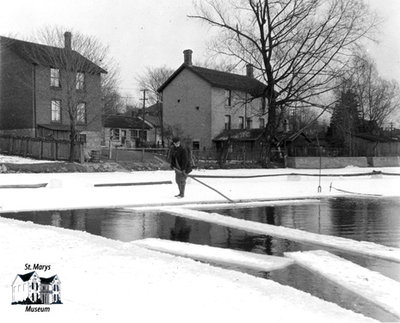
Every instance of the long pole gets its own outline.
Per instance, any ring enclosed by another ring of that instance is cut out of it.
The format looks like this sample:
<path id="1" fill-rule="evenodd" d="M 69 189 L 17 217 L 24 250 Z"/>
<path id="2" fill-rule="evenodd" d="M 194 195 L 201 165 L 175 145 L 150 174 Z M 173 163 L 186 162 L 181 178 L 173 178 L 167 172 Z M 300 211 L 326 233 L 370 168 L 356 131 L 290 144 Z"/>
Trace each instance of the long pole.
<path id="1" fill-rule="evenodd" d="M 199 180 L 194 176 L 187 174 L 186 175 L 186 176 L 191 178 L 203 185 L 210 189 L 214 191 L 229 201 L 229 202 L 234 203 L 235 203 L 234 201 L 220 192 L 214 188 L 203 182 Z M 184 173 L 182 171 L 176 168 L 174 168 L 174 170 L 180 173 Z"/>
<path id="2" fill-rule="evenodd" d="M 146 93 L 147 89 L 143 89 L 143 96 L 142 101 L 143 99 L 142 114 L 142 132 L 141 136 L 142 152 L 142 163 L 144 160 L 144 149 L 145 135 L 144 131 L 145 127 L 145 111 Z"/>
<path id="3" fill-rule="evenodd" d="M 317 142 L 319 153 L 319 181 L 318 192 L 320 193 L 322 191 L 321 182 L 321 174 L 322 164 L 322 160 L 321 149 L 318 136 L 318 132 L 316 135 Z"/>

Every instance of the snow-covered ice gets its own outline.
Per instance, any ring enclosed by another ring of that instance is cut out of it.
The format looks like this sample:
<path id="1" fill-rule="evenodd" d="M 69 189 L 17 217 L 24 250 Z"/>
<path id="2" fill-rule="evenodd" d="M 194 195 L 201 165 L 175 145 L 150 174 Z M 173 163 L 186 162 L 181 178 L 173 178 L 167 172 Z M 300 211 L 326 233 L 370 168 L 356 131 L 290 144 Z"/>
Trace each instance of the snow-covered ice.
<path id="1" fill-rule="evenodd" d="M 289 228 L 262 223 L 225 216 L 217 213 L 211 213 L 194 210 L 190 210 L 173 207 L 166 207 L 162 209 L 174 215 L 206 222 L 217 224 L 228 227 L 258 234 L 267 235 L 299 242 L 308 243 L 337 249 L 348 252 L 365 256 L 369 256 L 396 262 L 400 263 L 400 248 L 389 247 L 366 241 L 358 241 L 340 237 L 325 235 Z"/>
<path id="2" fill-rule="evenodd" d="M 174 171 L 147 171 L 145 172 L 88 173 L 0 174 L 0 185 L 49 183 L 45 188 L 29 189 L 1 189 L 0 206 L 4 211 L 67 209 L 102 207 L 157 207 L 171 205 L 183 205 L 209 203 L 224 203 L 229 202 L 215 192 L 195 181 L 189 178 L 184 199 L 178 200 L 173 196 L 177 194 L 177 187 L 175 183 L 167 185 L 124 186 L 116 187 L 95 187 L 94 184 L 117 183 L 151 182 L 158 181 L 174 181 Z M 322 177 L 321 182 L 322 192 L 318 194 L 319 177 L 297 176 L 295 181 L 292 175 L 271 177 L 232 179 L 207 178 L 202 180 L 236 202 L 262 201 L 271 200 L 317 198 L 341 196 L 365 196 L 354 194 L 348 194 L 329 189 L 332 182 L 337 188 L 361 194 L 377 194 L 385 196 L 400 196 L 400 176 L 396 176 Z M 294 169 L 254 169 L 250 170 L 209 170 L 193 171 L 193 175 L 199 174 L 216 175 L 254 175 L 287 174 L 293 173 Z M 324 170 L 325 174 L 369 173 L 374 169 L 349 169 Z M 319 170 L 299 170 L 300 173 L 317 174 Z M 386 171 L 400 173 L 400 168 L 393 168 Z"/>
<path id="3" fill-rule="evenodd" d="M 382 274 L 372 271 L 323 250 L 315 250 L 304 252 L 291 252 L 285 253 L 285 256 L 295 260 L 298 264 L 308 269 L 316 272 L 322 275 L 326 278 L 335 282 L 343 287 L 380 306 L 400 319 L 400 283 L 382 275 Z"/>
<path id="4" fill-rule="evenodd" d="M 137 245 L 151 250 L 163 252 L 179 256 L 192 258 L 192 259 L 225 265 L 230 265 L 252 269 L 267 272 L 284 268 L 294 263 L 293 260 L 282 257 L 271 256 L 260 254 L 236 250 L 199 245 L 175 241 L 149 238 L 133 242 Z"/>
<path id="5" fill-rule="evenodd" d="M 287 286 L 268 280 L 233 271 L 215 267 L 188 259 L 150 251 L 130 243 L 115 241 L 81 232 L 0 218 L 0 246 L 2 262 L 0 280 L 0 311 L 3 322 L 48 322 L 52 321 L 61 322 L 81 321 L 94 322 L 126 321 L 134 322 L 306 322 L 377 322 L 371 319 Z M 57 274 L 61 282 L 61 298 L 64 305 L 52 305 L 50 313 L 26 313 L 24 305 L 11 305 L 11 284 L 16 274 L 23 273 L 26 263 L 51 265 L 51 271 L 38 271 L 41 276 Z"/>

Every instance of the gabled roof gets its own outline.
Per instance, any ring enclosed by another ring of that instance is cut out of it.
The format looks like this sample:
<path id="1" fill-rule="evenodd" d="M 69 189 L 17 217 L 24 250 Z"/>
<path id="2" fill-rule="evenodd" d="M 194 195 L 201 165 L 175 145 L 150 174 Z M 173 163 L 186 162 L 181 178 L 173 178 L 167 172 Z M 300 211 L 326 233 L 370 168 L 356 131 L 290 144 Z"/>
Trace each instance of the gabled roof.
<path id="1" fill-rule="evenodd" d="M 161 113 L 162 105 L 162 103 L 158 102 L 146 108 L 146 112 L 147 114 L 155 116 Z"/>
<path id="2" fill-rule="evenodd" d="M 32 271 L 32 272 L 20 275 L 19 273 L 18 275 L 22 280 L 23 281 L 25 282 L 30 280 L 30 279 L 35 272 L 36 271 Z"/>
<path id="3" fill-rule="evenodd" d="M 8 48 L 24 60 L 38 65 L 62 69 L 67 69 L 67 61 L 73 61 L 75 66 L 78 66 L 80 71 L 92 74 L 107 73 L 106 71 L 74 50 L 69 50 L 64 48 L 56 47 L 30 42 L 15 39 L 6 37 L 0 36 L 0 45 Z"/>
<path id="4" fill-rule="evenodd" d="M 242 75 L 224 72 L 201 67 L 190 65 L 184 63 L 179 67 L 157 91 L 161 93 L 175 77 L 185 69 L 189 70 L 207 82 L 214 87 L 232 90 L 237 90 L 245 92 L 250 94 L 254 97 L 260 97 L 267 90 L 267 86 L 254 78 Z"/>
<path id="5" fill-rule="evenodd" d="M 145 122 L 150 124 L 151 125 L 156 128 L 161 126 L 161 121 L 159 116 L 147 115 L 145 117 Z M 142 121 L 144 119 L 140 116 L 137 117 Z"/>
<path id="6" fill-rule="evenodd" d="M 103 115 L 103 126 L 106 128 L 116 128 L 137 129 L 142 129 L 143 123 L 139 118 L 129 116 L 121 115 Z M 145 129 L 147 130 L 151 128 L 146 124 L 145 123 L 144 128 Z"/>
<path id="7" fill-rule="evenodd" d="M 41 283 L 44 284 L 49 284 L 53 282 L 53 280 L 58 276 L 56 275 L 46 278 L 42 278 L 41 276 L 40 280 L 41 278 Z"/>

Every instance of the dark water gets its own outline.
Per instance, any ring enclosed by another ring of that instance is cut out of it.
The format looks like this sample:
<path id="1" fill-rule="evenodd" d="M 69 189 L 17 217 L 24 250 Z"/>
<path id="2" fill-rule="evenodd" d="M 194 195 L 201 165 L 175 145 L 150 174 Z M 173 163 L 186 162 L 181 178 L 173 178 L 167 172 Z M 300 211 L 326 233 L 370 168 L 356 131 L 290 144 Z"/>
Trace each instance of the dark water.
<path id="1" fill-rule="evenodd" d="M 108 238 L 124 241 L 130 241 L 147 238 L 157 238 L 175 240 L 280 256 L 287 251 L 322 249 L 318 246 L 306 245 L 268 236 L 249 233 L 212 224 L 175 217 L 166 213 L 142 212 L 124 209 L 95 209 L 85 210 L 30 212 L 2 214 L 3 217 L 18 219 L 43 224 L 85 231 Z M 392 247 L 400 248 L 400 199 L 347 199 L 339 198 L 299 204 L 269 206 L 253 208 L 220 209 L 215 212 L 238 218 L 325 234 L 373 242 Z M 296 265 L 293 265 L 285 269 L 271 272 L 244 271 L 250 274 L 274 280 L 282 284 L 289 285 L 344 307 L 382 321 L 396 321 L 394 317 L 373 305 L 323 278 Z M 400 282 L 400 265 L 387 261 L 344 254 L 333 250 L 329 251 L 367 268 L 381 273 Z"/>

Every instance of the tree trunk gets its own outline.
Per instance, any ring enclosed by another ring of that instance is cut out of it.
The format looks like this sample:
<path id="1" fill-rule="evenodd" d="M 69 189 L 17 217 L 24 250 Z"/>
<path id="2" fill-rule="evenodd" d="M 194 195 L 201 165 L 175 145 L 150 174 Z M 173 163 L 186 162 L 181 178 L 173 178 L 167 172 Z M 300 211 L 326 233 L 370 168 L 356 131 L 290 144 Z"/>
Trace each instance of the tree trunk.
<path id="1" fill-rule="evenodd" d="M 74 162 L 75 153 L 76 139 L 77 135 L 75 126 L 72 122 L 71 124 L 70 131 L 70 145 L 69 158 L 69 162 Z"/>

